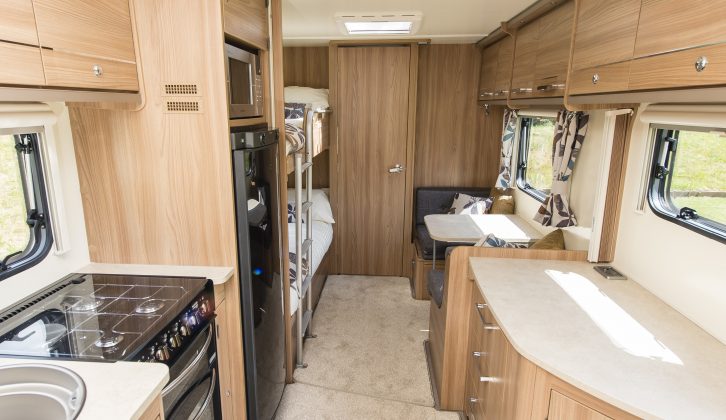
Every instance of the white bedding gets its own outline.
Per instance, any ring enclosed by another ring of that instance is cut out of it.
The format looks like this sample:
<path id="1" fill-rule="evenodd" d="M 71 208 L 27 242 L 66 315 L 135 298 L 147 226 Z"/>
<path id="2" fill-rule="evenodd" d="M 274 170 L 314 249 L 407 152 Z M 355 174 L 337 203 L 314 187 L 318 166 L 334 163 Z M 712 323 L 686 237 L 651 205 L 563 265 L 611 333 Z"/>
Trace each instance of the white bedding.
<path id="1" fill-rule="evenodd" d="M 328 251 L 331 245 L 333 237 L 333 230 L 330 224 L 321 221 L 313 220 L 313 227 L 312 261 L 311 272 L 314 274 Z M 290 290 L 290 300 L 291 314 L 294 314 L 298 306 L 298 298 L 297 291 L 291 285 Z M 295 249 L 296 232 L 294 223 L 288 224 L 288 232 L 289 246 L 291 250 Z M 303 241 L 307 236 L 307 226 L 303 223 Z"/>
<path id="2" fill-rule="evenodd" d="M 323 110 L 329 108 L 329 102 L 328 98 L 329 94 L 329 89 L 317 89 L 308 87 L 292 86 L 284 87 L 284 101 L 287 103 L 299 103 L 310 104 L 313 110 Z"/>

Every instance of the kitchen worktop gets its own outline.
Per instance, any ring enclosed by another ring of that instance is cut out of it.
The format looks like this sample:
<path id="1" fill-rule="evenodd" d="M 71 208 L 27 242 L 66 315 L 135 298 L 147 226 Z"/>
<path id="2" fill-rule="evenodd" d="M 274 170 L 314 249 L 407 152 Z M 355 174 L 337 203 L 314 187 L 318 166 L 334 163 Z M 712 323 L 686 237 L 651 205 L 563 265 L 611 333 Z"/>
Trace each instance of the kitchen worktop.
<path id="1" fill-rule="evenodd" d="M 515 349 L 526 359 L 575 386 L 619 408 L 646 419 L 723 419 L 726 414 L 726 346 L 632 280 L 606 280 L 593 270 L 593 265 L 588 263 L 544 260 L 519 260 L 488 258 L 470 258 L 470 266 L 476 282 L 498 324 Z"/>
<path id="2" fill-rule="evenodd" d="M 212 280 L 215 285 L 219 285 L 223 284 L 232 277 L 234 271 L 233 267 L 207 266 L 158 265 L 134 264 L 118 264 L 96 263 L 90 263 L 75 272 L 86 274 L 111 274 L 134 275 L 162 276 L 183 277 L 203 277 Z"/>
<path id="3" fill-rule="evenodd" d="M 0 358 L 0 366 L 5 366 L 19 364 L 46 364 L 64 367 L 78 374 L 84 381 L 86 388 L 86 400 L 77 420 L 134 420 L 139 418 L 159 395 L 162 389 L 169 380 L 169 372 L 167 366 L 161 363 L 118 362 L 108 363 L 35 359 Z"/>

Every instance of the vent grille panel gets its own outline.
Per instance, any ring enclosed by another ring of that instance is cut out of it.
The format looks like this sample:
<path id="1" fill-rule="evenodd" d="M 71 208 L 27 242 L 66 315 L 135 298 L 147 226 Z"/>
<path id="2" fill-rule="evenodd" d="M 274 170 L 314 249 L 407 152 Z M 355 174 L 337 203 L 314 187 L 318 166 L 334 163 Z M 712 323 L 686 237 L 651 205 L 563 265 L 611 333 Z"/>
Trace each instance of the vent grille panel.
<path id="1" fill-rule="evenodd" d="M 165 101 L 164 108 L 165 106 L 165 112 L 170 113 L 202 113 L 202 106 L 200 101 L 196 100 L 170 99 Z"/>
<path id="2" fill-rule="evenodd" d="M 198 84 L 165 84 L 163 87 L 163 94 L 166 96 L 178 96 L 191 95 L 195 96 L 199 94 Z"/>

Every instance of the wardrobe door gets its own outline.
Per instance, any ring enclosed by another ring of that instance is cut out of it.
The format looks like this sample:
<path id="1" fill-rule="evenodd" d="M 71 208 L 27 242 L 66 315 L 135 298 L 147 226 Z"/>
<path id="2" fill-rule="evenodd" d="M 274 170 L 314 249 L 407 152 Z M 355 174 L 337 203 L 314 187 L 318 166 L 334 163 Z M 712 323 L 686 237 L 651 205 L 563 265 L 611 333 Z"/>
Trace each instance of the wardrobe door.
<path id="1" fill-rule="evenodd" d="M 406 160 L 409 108 L 409 78 L 411 46 L 360 46 L 337 48 L 337 79 L 338 163 L 337 178 L 338 188 L 336 224 L 338 232 L 340 272 L 344 274 L 356 274 L 400 276 L 402 268 L 402 254 L 404 246 L 404 219 L 406 188 Z"/>

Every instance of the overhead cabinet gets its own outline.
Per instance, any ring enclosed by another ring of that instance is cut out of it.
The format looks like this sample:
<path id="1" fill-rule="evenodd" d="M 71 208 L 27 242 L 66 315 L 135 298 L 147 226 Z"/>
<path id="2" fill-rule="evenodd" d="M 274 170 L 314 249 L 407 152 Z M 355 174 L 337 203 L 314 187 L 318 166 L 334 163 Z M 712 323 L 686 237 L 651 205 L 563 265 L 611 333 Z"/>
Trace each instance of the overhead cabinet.
<path id="1" fill-rule="evenodd" d="M 577 18 L 569 94 L 574 95 L 726 85 L 726 26 L 721 18 L 726 12 L 726 1 L 684 0 L 619 0 L 607 2 L 596 0 L 581 0 Z"/>
<path id="2" fill-rule="evenodd" d="M 514 41 L 512 37 L 506 36 L 505 38 L 487 47 L 482 54 L 482 61 L 480 77 L 479 94 L 479 100 L 506 100 L 509 93 L 512 70 L 512 56 L 514 52 Z"/>
<path id="3" fill-rule="evenodd" d="M 239 40 L 253 47 L 264 50 L 268 50 L 268 18 L 266 0 L 224 0 L 224 29 L 226 33 Z"/>
<path id="4" fill-rule="evenodd" d="M 139 91 L 138 78 L 129 0 L 9 0 L 0 5 L 0 14 L 12 17 L 0 23 L 0 56 L 4 63 L 24 63 L 30 70 L 27 74 L 6 69 L 0 70 L 0 84 L 105 90 L 110 91 Z M 17 43 L 14 48 L 6 41 Z"/>

